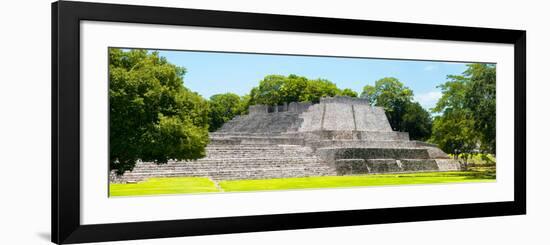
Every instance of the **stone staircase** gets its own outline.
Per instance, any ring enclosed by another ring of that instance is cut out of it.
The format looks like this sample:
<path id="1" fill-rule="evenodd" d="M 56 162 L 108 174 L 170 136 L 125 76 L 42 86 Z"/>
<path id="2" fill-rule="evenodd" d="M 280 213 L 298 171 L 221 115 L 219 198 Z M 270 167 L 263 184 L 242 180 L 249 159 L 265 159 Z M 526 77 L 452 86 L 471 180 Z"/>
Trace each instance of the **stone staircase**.
<path id="1" fill-rule="evenodd" d="M 214 180 L 251 179 L 277 178 L 334 175 L 336 174 L 335 169 L 326 164 L 315 155 L 309 147 L 294 145 L 219 145 L 211 144 L 206 148 L 207 152 L 207 157 L 193 161 L 170 161 L 165 164 L 158 165 L 154 163 L 142 162 L 138 163 L 131 172 L 126 172 L 123 176 L 113 177 L 112 182 L 131 182 L 142 181 L 151 177 L 208 177 Z"/>
<path id="2" fill-rule="evenodd" d="M 290 131 L 296 131 L 300 125 L 301 120 L 298 113 L 294 112 L 282 112 L 278 113 L 245 115 L 238 116 L 226 123 L 217 131 L 223 133 L 225 132 L 234 133 L 244 132 L 249 133 L 260 133 L 275 134 Z"/>

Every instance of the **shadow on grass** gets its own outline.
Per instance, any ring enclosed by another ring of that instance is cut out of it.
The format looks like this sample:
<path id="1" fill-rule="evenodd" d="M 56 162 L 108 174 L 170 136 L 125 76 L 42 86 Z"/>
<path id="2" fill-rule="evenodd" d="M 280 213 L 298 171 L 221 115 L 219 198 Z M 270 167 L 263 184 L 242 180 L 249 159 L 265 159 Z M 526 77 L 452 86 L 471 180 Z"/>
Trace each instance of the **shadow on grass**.
<path id="1" fill-rule="evenodd" d="M 485 171 L 481 172 L 474 171 L 470 172 L 467 172 L 471 174 L 466 175 L 466 179 L 496 179 L 496 171 L 492 172 Z"/>
<path id="2" fill-rule="evenodd" d="M 426 173 L 408 174 L 398 175 L 395 177 L 402 178 L 407 178 L 428 177 L 432 177 L 436 178 L 445 177 L 462 177 L 465 179 L 480 179 L 485 180 L 492 179 L 496 179 L 496 167 L 485 167 L 481 168 L 477 167 L 465 171 L 455 172 L 436 172 Z"/>

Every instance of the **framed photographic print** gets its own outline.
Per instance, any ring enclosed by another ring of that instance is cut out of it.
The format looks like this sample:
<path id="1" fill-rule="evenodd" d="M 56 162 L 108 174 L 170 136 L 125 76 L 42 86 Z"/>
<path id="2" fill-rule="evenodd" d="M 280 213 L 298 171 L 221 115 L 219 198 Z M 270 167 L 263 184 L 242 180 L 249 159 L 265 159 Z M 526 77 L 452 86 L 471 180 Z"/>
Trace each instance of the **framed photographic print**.
<path id="1" fill-rule="evenodd" d="M 526 214 L 525 120 L 526 31 L 390 22 L 92 3 L 62 1 L 52 3 L 52 241 L 59 244 L 357 225 Z"/>

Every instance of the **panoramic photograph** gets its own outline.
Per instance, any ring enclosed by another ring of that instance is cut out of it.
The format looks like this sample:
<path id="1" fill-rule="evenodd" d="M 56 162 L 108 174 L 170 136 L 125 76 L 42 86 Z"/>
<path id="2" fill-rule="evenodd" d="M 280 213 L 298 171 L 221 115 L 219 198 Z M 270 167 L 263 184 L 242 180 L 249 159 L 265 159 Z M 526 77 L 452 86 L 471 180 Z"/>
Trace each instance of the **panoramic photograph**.
<path id="1" fill-rule="evenodd" d="M 109 48 L 109 197 L 220 193 L 226 192 L 275 191 L 333 188 L 358 188 L 388 186 L 496 182 L 496 64 L 453 61 L 439 61 L 299 55 L 118 48 Z"/>

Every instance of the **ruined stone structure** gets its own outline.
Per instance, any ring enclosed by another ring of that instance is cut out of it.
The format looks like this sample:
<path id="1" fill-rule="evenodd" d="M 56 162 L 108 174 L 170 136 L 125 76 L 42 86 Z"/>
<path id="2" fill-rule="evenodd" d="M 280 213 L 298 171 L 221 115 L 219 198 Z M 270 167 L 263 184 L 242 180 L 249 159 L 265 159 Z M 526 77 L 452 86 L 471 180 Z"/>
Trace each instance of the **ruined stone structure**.
<path id="1" fill-rule="evenodd" d="M 322 98 L 319 104 L 303 103 L 293 103 L 276 106 L 257 105 L 249 107 L 249 115 L 238 116 L 226 123 L 216 132 L 210 134 L 210 143 L 207 148 L 207 156 L 196 161 L 176 162 L 160 165 L 152 163 L 139 163 L 132 172 L 125 173 L 122 177 L 113 177 L 111 181 L 139 181 L 149 177 L 190 176 L 204 176 L 219 180 L 224 179 L 247 179 L 359 174 L 379 173 L 459 170 L 461 166 L 433 144 L 409 140 L 409 133 L 393 131 L 382 108 L 370 106 L 365 99 L 345 97 Z"/>

